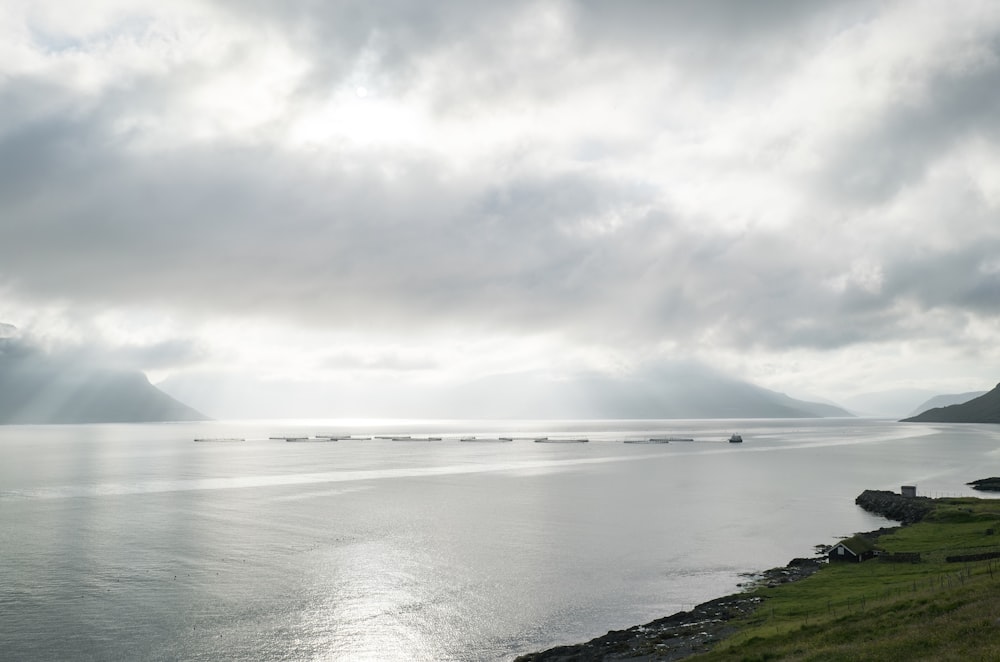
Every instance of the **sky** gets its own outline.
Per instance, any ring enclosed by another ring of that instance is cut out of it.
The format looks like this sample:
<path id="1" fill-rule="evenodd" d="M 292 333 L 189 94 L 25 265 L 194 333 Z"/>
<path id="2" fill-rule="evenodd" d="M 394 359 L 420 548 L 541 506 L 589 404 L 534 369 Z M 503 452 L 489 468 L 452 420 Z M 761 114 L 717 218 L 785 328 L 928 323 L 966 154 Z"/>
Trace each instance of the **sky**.
<path id="1" fill-rule="evenodd" d="M 1000 4 L 991 1 L 633 0 L 480 1 L 144 0 L 6 0 L 0 7 L 0 320 L 45 349 L 139 370 L 184 395 L 199 392 L 216 415 L 324 413 L 324 404 L 350 393 L 383 394 L 387 410 L 409 393 L 521 373 L 557 383 L 584 373 L 621 377 L 678 361 L 695 362 L 775 390 L 839 401 L 861 393 L 913 388 L 940 393 L 990 389 L 1000 377 Z"/>

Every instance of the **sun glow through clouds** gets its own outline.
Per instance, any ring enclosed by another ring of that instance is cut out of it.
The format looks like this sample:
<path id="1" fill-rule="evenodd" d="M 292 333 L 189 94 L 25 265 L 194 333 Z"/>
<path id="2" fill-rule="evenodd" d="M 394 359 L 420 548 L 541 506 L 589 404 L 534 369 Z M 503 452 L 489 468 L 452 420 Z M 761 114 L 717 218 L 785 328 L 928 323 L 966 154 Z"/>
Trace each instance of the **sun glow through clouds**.
<path id="1" fill-rule="evenodd" d="M 147 374 L 168 378 L 198 369 L 318 383 L 389 376 L 413 384 L 537 371 L 563 376 L 570 365 L 608 375 L 611 367 L 693 357 L 734 373 L 767 363 L 770 386 L 804 381 L 791 363 L 838 366 L 808 373 L 841 391 L 853 356 L 859 363 L 902 343 L 924 343 L 927 381 L 981 379 L 995 358 L 996 296 L 1000 185 L 995 126 L 1000 11 L 989 3 L 957 2 L 944 13 L 932 4 L 884 3 L 864 10 L 834 2 L 721 6 L 727 11 L 693 9 L 684 3 L 554 3 L 448 5 L 417 15 L 378 3 L 220 3 L 111 0 L 76 3 L 12 0 L 0 14 L 0 158 L 9 160 L 0 187 L 0 289 L 4 318 L 46 346 L 121 348 Z"/>
<path id="2" fill-rule="evenodd" d="M 359 147 L 374 147 L 418 145 L 426 138 L 431 129 L 426 119 L 418 109 L 392 99 L 370 95 L 366 88 L 359 87 L 349 93 L 341 92 L 334 95 L 326 102 L 316 107 L 303 110 L 291 124 L 289 139 L 292 144 L 308 147 L 319 148 L 343 144 Z"/>

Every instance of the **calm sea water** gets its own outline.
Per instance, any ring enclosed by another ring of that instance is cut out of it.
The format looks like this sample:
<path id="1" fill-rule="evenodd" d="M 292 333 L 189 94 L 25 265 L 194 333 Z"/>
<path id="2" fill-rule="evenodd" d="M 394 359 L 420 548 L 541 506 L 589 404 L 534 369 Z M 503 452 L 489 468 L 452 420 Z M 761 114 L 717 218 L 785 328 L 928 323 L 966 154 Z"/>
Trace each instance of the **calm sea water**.
<path id="1" fill-rule="evenodd" d="M 6 660 L 503 660 L 524 652 L 578 641 L 665 615 L 732 591 L 745 574 L 813 554 L 813 546 L 886 523 L 854 507 L 853 498 L 865 488 L 894 489 L 913 483 L 926 496 L 970 494 L 966 481 L 1000 473 L 1000 430 L 995 426 L 905 425 L 881 420 L 424 422 L 326 421 L 0 427 L 0 650 Z M 343 433 L 436 435 L 441 441 L 348 440 L 325 443 L 285 443 L 269 436 Z M 588 436 L 588 444 L 460 443 L 459 436 Z M 692 436 L 696 441 L 654 445 L 623 444 L 621 440 L 655 435 Z M 192 443 L 195 437 L 246 437 L 244 443 Z M 743 445 L 724 443 L 734 430 L 744 434 Z"/>

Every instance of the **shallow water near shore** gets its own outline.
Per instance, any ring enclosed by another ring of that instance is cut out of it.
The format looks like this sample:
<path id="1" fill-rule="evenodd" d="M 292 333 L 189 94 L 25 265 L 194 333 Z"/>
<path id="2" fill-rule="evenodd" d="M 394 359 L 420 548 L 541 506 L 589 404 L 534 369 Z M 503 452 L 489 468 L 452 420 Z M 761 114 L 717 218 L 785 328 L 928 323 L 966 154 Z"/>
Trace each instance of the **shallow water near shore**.
<path id="1" fill-rule="evenodd" d="M 729 421 L 299 421 L 184 424 L 0 427 L 0 649 L 9 660 L 501 660 L 651 620 L 733 591 L 744 575 L 812 554 L 813 545 L 886 524 L 852 504 L 859 492 L 915 484 L 922 495 L 980 495 L 963 484 L 1000 472 L 1000 431 L 995 426 L 902 424 L 874 419 Z M 321 434 L 441 436 L 441 441 L 346 440 L 323 443 L 286 443 L 268 437 Z M 655 436 L 692 437 L 695 441 L 653 445 L 621 442 Z M 517 436 L 510 443 L 462 443 L 460 436 Z M 540 444 L 528 437 L 590 438 L 587 444 Z M 232 438 L 244 442 L 192 443 L 195 438 Z M 733 431 L 743 433 L 743 445 L 724 442 Z"/>

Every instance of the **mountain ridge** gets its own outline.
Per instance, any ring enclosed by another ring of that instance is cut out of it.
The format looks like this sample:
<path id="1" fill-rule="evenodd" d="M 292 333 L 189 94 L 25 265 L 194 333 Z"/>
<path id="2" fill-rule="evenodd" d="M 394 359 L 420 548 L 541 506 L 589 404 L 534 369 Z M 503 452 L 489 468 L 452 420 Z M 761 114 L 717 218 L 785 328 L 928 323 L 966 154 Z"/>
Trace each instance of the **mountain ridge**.
<path id="1" fill-rule="evenodd" d="M 966 393 L 952 394 L 944 394 L 935 396 L 922 403 L 907 415 L 911 417 L 917 416 L 930 409 L 941 408 L 952 405 L 961 404 L 986 394 L 986 391 L 975 391 Z"/>
<path id="2" fill-rule="evenodd" d="M 821 417 L 854 417 L 851 413 L 835 405 L 800 400 L 734 378 L 693 362 L 655 362 L 627 374 L 613 375 L 595 371 L 582 371 L 557 377 L 534 371 L 499 373 L 448 384 L 403 383 L 391 379 L 336 386 L 306 381 L 287 381 L 265 384 L 255 383 L 252 376 L 236 379 L 222 375 L 179 375 L 159 384 L 160 389 L 220 418 L 283 417 L 379 418 L 550 419 L 816 418 Z"/>
<path id="3" fill-rule="evenodd" d="M 205 421 L 208 417 L 153 386 L 142 372 L 131 370 L 100 368 L 76 359 L 45 353 L 14 335 L 9 324 L 0 338 L 0 424 L 52 424 Z"/>
<path id="4" fill-rule="evenodd" d="M 900 422 L 938 422 L 961 423 L 1000 423 L 1000 383 L 990 391 L 964 403 L 930 409 L 916 416 L 905 418 Z"/>

